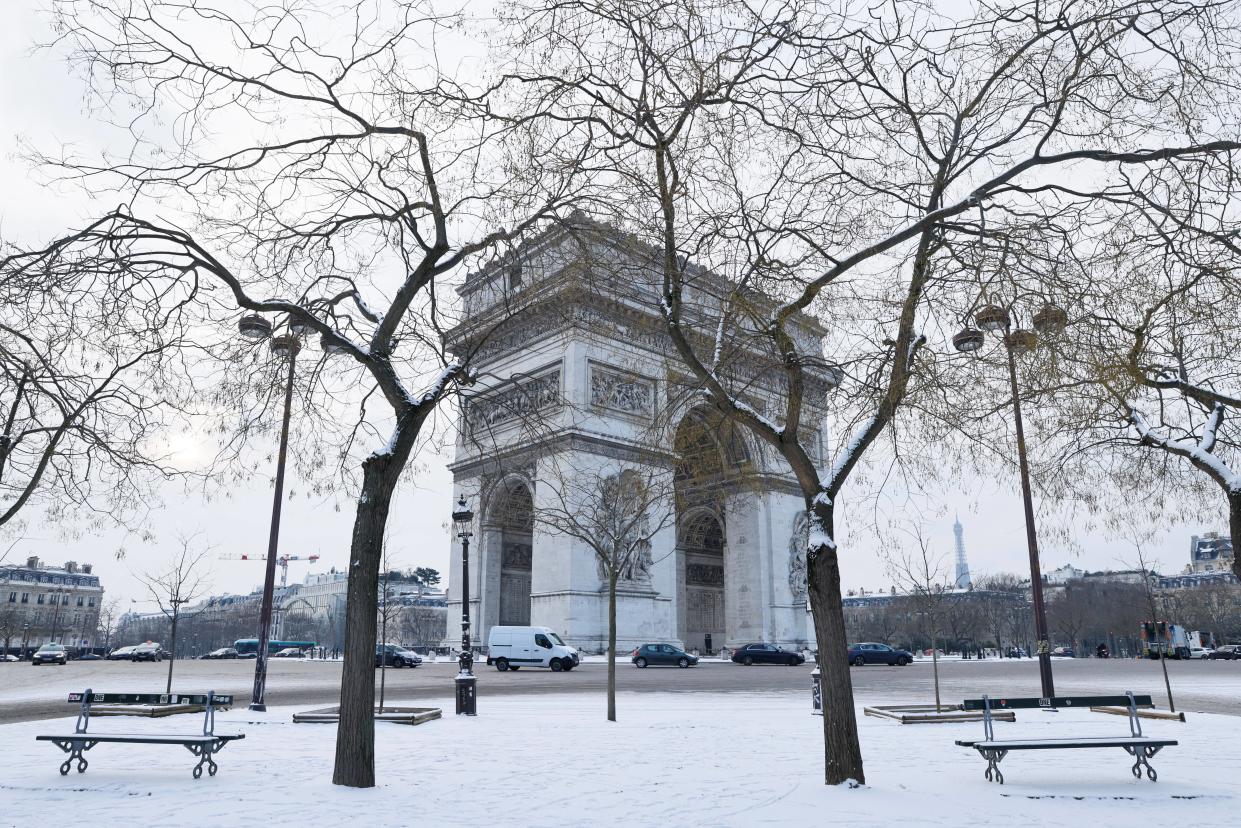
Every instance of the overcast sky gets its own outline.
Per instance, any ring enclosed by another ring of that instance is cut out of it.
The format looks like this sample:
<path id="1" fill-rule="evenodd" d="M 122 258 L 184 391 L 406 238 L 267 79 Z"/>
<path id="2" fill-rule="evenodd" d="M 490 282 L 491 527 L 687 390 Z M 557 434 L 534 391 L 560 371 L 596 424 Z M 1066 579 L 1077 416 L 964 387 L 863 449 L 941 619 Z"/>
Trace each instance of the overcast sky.
<path id="1" fill-rule="evenodd" d="M 80 149 L 101 147 L 117 139 L 85 113 L 85 90 L 60 61 L 45 53 L 30 54 L 32 44 L 47 37 L 46 23 L 35 12 L 46 0 L 5 0 L 5 25 L 0 28 L 0 233 L 8 240 L 41 241 L 111 205 L 92 204 L 84 194 L 54 191 L 33 180 L 29 168 L 15 155 L 20 138 L 46 149 L 61 142 L 78 144 Z M 211 501 L 171 486 L 165 493 L 166 504 L 152 519 L 156 540 L 148 545 L 120 531 L 65 540 L 54 527 L 39 526 L 36 519 L 9 554 L 9 561 L 33 554 L 58 564 L 68 560 L 93 563 L 108 593 L 129 602 L 144 597 L 132 573 L 156 568 L 179 534 L 196 534 L 220 554 L 264 555 L 271 507 L 271 489 L 257 482 Z M 960 512 L 970 561 L 975 573 L 1028 572 L 1021 502 L 1016 491 L 975 480 L 962 491 L 945 492 L 939 499 L 939 513 L 924 529 L 934 549 L 951 559 L 953 511 Z M 445 467 L 449 457 L 422 455 L 419 488 L 404 487 L 393 505 L 389 559 L 397 567 L 428 566 L 446 570 L 448 550 L 447 516 L 452 510 L 451 477 Z M 338 513 L 329 503 L 298 497 L 285 504 L 280 549 L 291 555 L 320 554 L 317 564 L 292 564 L 289 580 L 346 563 L 353 510 L 346 495 Z M 845 587 L 885 588 L 891 581 L 872 540 L 855 524 L 866 517 L 846 512 L 841 539 Z M 1118 568 L 1133 560 L 1132 547 L 1104 536 L 1082 535 L 1079 553 L 1044 544 L 1044 571 L 1069 563 L 1088 569 Z M 1222 510 L 1218 526 L 1175 527 L 1148 549 L 1166 571 L 1179 571 L 1188 561 L 1189 535 L 1214 529 L 1227 530 Z M 262 582 L 261 563 L 214 560 L 211 581 L 215 592 L 244 592 Z M 296 473 L 291 471 L 289 486 L 299 489 Z M 1055 523 L 1054 513 L 1041 520 Z"/>

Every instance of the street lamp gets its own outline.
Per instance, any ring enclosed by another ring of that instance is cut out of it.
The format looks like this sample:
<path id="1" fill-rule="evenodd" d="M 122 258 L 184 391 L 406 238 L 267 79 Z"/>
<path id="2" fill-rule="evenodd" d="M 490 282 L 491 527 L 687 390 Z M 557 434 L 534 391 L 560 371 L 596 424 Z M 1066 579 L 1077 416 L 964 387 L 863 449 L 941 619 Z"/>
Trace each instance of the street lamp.
<path id="1" fill-rule="evenodd" d="M 251 314 L 241 318 L 238 326 L 240 335 L 256 342 L 268 340 L 271 351 L 278 356 L 287 358 L 288 364 L 283 416 L 280 438 L 261 610 L 260 629 L 251 704 L 248 708 L 253 711 L 265 711 L 265 690 L 269 644 L 272 625 L 272 613 L 280 522 L 296 357 L 301 347 L 299 333 L 305 330 L 305 326 L 289 318 L 283 332 L 274 335 L 273 324 L 261 315 Z"/>
<path id="2" fill-rule="evenodd" d="M 27 622 L 22 625 L 23 636 L 22 651 L 22 659 L 25 660 L 27 656 L 28 634 L 29 634 L 30 624 Z"/>
<path id="3" fill-rule="evenodd" d="M 1062 332 L 1067 324 L 1067 312 L 1052 303 L 1046 303 L 1032 318 L 1033 331 L 1014 327 L 1011 308 L 989 303 L 977 311 L 974 318 L 975 327 L 967 327 L 953 337 L 953 346 L 962 353 L 977 353 L 986 341 L 984 331 L 999 332 L 1006 353 L 1013 409 L 1031 577 L 1031 595 L 1034 612 L 1042 696 L 1049 699 L 1054 696 L 1049 640 L 1029 471 L 1017 377 L 1016 356 L 1029 353 L 1037 347 L 1040 335 L 1049 336 Z"/>
<path id="4" fill-rule="evenodd" d="M 469 559 L 468 552 L 473 514 L 468 508 L 463 494 L 458 501 L 458 509 L 451 514 L 462 546 L 462 645 L 459 661 L 459 672 L 455 680 L 456 692 L 456 713 L 472 716 L 476 714 L 476 678 L 472 671 L 472 652 L 469 610 Z"/>

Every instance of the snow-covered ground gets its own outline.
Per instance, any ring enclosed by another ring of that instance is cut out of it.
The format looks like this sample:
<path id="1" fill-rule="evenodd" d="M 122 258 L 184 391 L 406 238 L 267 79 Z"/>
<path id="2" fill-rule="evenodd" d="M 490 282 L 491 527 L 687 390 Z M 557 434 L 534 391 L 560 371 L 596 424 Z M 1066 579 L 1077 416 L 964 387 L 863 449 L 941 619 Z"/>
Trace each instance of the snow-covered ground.
<path id="1" fill-rule="evenodd" d="M 1007 785 L 985 782 L 983 760 L 953 740 L 980 735 L 980 724 L 906 725 L 859 715 L 869 785 L 857 790 L 824 787 L 821 781 L 821 726 L 801 694 L 637 693 L 620 695 L 618 724 L 605 722 L 603 696 L 555 694 L 480 698 L 478 718 L 453 717 L 451 698 L 441 700 L 446 718 L 416 727 L 380 723 L 376 728 L 378 787 L 366 791 L 331 786 L 334 725 L 292 725 L 292 708 L 273 708 L 263 715 L 235 709 L 218 715 L 217 730 L 247 733 L 219 755 L 220 775 L 195 781 L 189 774 L 195 760 L 183 748 L 101 744 L 87 754 L 92 764 L 85 774 L 58 775 L 61 752 L 34 735 L 72 730 L 72 719 L 0 725 L 0 825 L 24 826 L 82 820 L 96 826 L 338 825 L 348 823 L 382 826 L 428 825 L 599 826 L 925 825 L 1236 826 L 1241 772 L 1241 717 L 1191 714 L 1188 722 L 1146 721 L 1145 732 L 1181 740 L 1154 759 L 1159 782 L 1136 781 L 1129 773 L 1131 761 L 1120 749 L 1012 754 L 1003 762 Z M 997 724 L 1001 735 L 1110 735 L 1128 732 L 1125 718 L 1079 711 L 1052 713 L 1019 712 L 1017 724 Z M 199 716 L 160 720 L 101 718 L 92 722 L 92 731 L 192 731 L 200 726 Z"/>

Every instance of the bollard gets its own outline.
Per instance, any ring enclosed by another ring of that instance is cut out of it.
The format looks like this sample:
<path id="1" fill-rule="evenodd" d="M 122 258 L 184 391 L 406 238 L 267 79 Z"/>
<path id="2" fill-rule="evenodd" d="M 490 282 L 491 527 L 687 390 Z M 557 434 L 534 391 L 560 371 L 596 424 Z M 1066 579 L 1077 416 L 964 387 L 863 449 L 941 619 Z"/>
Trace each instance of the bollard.
<path id="1" fill-rule="evenodd" d="M 823 715 L 821 678 L 820 667 L 816 667 L 811 673 L 812 683 L 812 715 Z"/>

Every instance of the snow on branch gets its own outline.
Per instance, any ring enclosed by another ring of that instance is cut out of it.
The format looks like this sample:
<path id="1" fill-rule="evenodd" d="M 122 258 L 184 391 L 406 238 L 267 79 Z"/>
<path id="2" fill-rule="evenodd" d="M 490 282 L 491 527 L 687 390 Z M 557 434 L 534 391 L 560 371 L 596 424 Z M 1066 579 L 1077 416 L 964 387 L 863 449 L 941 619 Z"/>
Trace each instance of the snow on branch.
<path id="1" fill-rule="evenodd" d="M 1159 448 L 1189 460 L 1196 466 L 1205 471 L 1230 492 L 1241 492 L 1241 476 L 1236 473 L 1220 458 L 1212 453 L 1216 444 L 1218 428 L 1223 418 L 1224 406 L 1216 404 L 1208 418 L 1202 438 L 1197 441 L 1184 438 L 1175 438 L 1161 433 L 1151 426 L 1140 412 L 1130 408 L 1129 421 L 1139 435 L 1141 443 Z"/>

